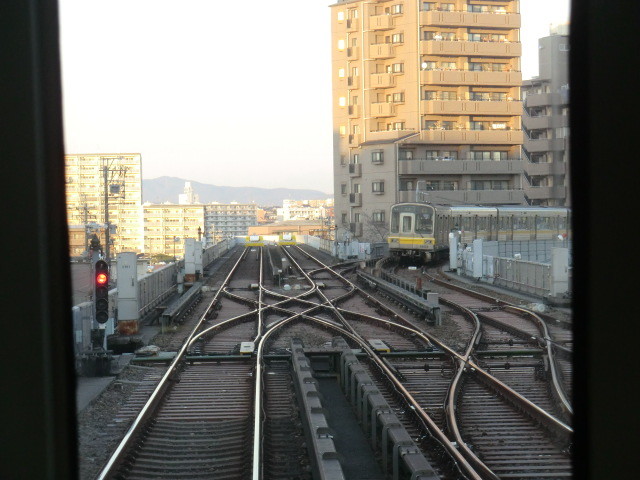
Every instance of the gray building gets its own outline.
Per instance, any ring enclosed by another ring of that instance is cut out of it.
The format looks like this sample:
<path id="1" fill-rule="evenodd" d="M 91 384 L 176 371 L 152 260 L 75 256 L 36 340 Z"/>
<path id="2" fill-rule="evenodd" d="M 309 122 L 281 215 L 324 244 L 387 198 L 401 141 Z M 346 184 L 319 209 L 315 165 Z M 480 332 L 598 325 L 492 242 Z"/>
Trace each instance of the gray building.
<path id="1" fill-rule="evenodd" d="M 539 39 L 539 76 L 523 82 L 523 113 L 522 120 L 524 135 L 523 151 L 524 165 L 523 187 L 528 203 L 533 205 L 554 206 L 570 206 L 569 177 L 569 91 L 568 72 L 569 46 L 568 25 L 551 26 L 549 36 Z"/>

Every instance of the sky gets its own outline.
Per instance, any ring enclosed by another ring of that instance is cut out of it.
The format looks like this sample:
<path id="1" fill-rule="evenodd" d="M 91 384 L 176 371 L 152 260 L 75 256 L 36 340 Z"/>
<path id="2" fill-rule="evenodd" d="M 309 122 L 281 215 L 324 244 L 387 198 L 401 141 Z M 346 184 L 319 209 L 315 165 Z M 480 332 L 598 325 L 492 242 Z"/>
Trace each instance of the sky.
<path id="1" fill-rule="evenodd" d="M 332 148 L 330 2 L 323 0 L 280 0 L 276 3 L 257 0 L 229 3 L 205 0 L 59 0 L 65 137 L 66 153 L 141 153 L 143 179 L 172 176 L 214 185 L 312 189 L 333 193 Z M 548 35 L 550 23 L 568 22 L 570 0 L 521 0 L 523 57 L 523 79 L 537 75 L 537 38 Z"/>

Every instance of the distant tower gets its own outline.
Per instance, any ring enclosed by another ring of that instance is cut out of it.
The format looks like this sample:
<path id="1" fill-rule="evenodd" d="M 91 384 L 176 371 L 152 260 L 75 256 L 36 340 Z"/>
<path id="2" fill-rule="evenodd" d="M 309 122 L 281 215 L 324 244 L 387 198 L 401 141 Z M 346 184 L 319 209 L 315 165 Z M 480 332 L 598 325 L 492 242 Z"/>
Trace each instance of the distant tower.
<path id="1" fill-rule="evenodd" d="M 179 194 L 178 204 L 188 204 L 199 203 L 199 195 L 195 194 L 190 182 L 185 182 L 184 194 Z"/>

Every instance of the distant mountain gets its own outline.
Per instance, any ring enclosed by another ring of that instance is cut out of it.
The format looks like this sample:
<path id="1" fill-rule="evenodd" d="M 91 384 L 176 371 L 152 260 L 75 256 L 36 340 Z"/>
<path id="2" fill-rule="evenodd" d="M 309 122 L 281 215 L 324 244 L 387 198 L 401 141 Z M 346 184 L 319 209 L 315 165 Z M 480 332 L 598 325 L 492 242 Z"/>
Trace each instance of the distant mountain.
<path id="1" fill-rule="evenodd" d="M 237 187 L 219 186 L 201 183 L 195 181 L 166 176 L 153 179 L 142 179 L 142 194 L 143 202 L 160 203 L 168 202 L 177 203 L 179 194 L 184 193 L 185 182 L 190 181 L 194 192 L 199 195 L 200 203 L 208 203 L 212 202 L 227 203 L 234 201 L 240 203 L 255 203 L 261 206 L 273 206 L 282 205 L 282 200 L 286 199 L 297 200 L 311 200 L 331 198 L 333 195 L 314 190 L 277 188 L 272 189 L 249 187 Z"/>

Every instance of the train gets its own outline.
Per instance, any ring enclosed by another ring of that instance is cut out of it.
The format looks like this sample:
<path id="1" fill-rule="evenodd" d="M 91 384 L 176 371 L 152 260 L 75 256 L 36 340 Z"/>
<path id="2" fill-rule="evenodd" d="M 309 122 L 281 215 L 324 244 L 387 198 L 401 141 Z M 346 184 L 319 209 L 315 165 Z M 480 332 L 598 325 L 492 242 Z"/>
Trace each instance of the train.
<path id="1" fill-rule="evenodd" d="M 494 207 L 476 206 L 450 206 L 420 203 L 398 203 L 391 207 L 389 236 L 388 240 L 390 256 L 417 257 L 426 262 L 446 257 L 449 250 L 449 232 L 459 232 L 461 244 L 468 244 L 477 238 L 489 241 L 570 239 L 570 208 L 557 207 L 499 206 Z"/>
<path id="2" fill-rule="evenodd" d="M 289 233 L 280 233 L 278 237 L 277 244 L 283 246 L 296 245 L 297 243 L 295 234 Z"/>
<path id="3" fill-rule="evenodd" d="M 245 246 L 248 247 L 261 247 L 265 245 L 264 239 L 262 235 L 251 235 L 245 237 Z"/>

